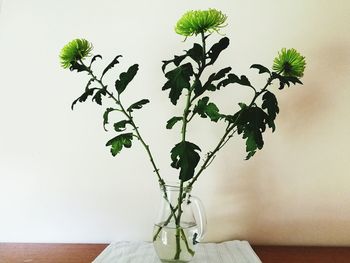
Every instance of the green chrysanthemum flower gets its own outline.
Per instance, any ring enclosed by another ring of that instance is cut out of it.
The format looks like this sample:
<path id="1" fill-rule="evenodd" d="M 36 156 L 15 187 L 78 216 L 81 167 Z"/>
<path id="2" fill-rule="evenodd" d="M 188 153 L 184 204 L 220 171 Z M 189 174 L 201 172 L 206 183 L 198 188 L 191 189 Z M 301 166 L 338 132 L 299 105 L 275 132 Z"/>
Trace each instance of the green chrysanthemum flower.
<path id="1" fill-rule="evenodd" d="M 92 44 L 85 39 L 74 39 L 63 47 L 61 51 L 59 56 L 61 65 L 64 68 L 69 68 L 72 64 L 72 62 L 76 62 L 85 58 L 90 55 L 90 53 L 93 48 Z"/>
<path id="2" fill-rule="evenodd" d="M 207 10 L 203 10 L 189 11 L 184 14 L 178 21 L 175 27 L 175 32 L 178 34 L 188 37 L 188 36 L 197 35 L 201 33 L 207 32 L 211 33 L 215 31 L 218 32 L 220 28 L 221 28 L 227 25 L 223 25 L 228 17 L 221 12 L 215 9 L 211 9 Z"/>
<path id="3" fill-rule="evenodd" d="M 299 55 L 301 54 L 294 49 L 289 49 L 283 48 L 278 54 L 278 55 L 274 60 L 272 69 L 280 73 L 285 76 L 300 77 L 302 78 L 306 63 L 305 58 L 306 57 Z"/>

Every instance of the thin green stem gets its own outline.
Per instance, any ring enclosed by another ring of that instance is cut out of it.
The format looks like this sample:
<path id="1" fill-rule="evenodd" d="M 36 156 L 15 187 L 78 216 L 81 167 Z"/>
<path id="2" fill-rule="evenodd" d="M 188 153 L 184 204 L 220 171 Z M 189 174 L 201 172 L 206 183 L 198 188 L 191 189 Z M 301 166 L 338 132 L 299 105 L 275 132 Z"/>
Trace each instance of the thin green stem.
<path id="1" fill-rule="evenodd" d="M 183 192 L 184 185 L 184 181 L 182 179 L 180 182 L 180 189 L 178 199 L 178 212 L 176 224 L 176 253 L 174 258 L 175 260 L 179 259 L 181 251 L 180 240 L 181 219 L 182 213 L 183 212 L 181 208 L 184 197 Z M 188 92 L 185 107 L 183 114 L 182 122 L 183 122 L 181 133 L 182 133 L 182 142 L 186 142 L 186 136 L 187 126 L 188 122 L 192 119 L 193 115 L 189 120 L 188 117 L 190 110 L 192 99 L 191 101 L 192 87 Z M 201 36 L 203 47 L 203 51 L 201 64 L 199 64 L 199 67 L 198 74 L 195 75 L 198 80 L 206 66 L 206 46 L 204 32 L 203 33 L 202 31 Z M 186 242 L 188 246 L 187 239 Z M 186 239 L 185 235 L 184 238 Z"/>
<path id="2" fill-rule="evenodd" d="M 193 257 L 195 253 L 191 248 L 190 249 L 188 242 L 187 237 L 183 229 L 181 227 L 181 237 L 185 244 L 187 250 Z"/>
<path id="3" fill-rule="evenodd" d="M 221 138 L 219 142 L 214 149 L 214 150 L 209 153 L 204 161 L 204 162 L 200 169 L 192 179 L 190 183 L 189 182 L 188 187 L 192 187 L 193 185 L 204 170 L 208 167 L 211 162 L 212 159 L 215 158 L 215 154 L 225 145 L 235 132 L 234 129 L 235 128 L 240 117 L 240 115 L 239 115 L 234 123 L 229 124 L 227 129 L 226 129 L 224 134 L 222 138 Z M 249 109 L 254 104 L 256 100 L 261 94 L 265 92 L 267 88 L 272 82 L 273 78 L 270 76 L 265 86 L 258 92 L 256 92 L 251 102 L 248 107 Z"/>
<path id="4" fill-rule="evenodd" d="M 107 85 L 104 85 L 101 78 L 100 79 L 95 76 L 90 67 L 86 67 L 87 66 L 81 61 L 80 62 L 81 64 L 85 66 L 90 76 L 101 85 L 102 88 L 105 89 L 106 93 L 110 98 L 114 100 L 117 105 L 122 109 L 117 109 L 120 111 L 127 117 L 137 136 L 141 143 L 145 149 L 150 159 L 152 165 L 157 176 L 160 186 L 164 186 L 166 184 L 165 183 L 161 176 L 159 172 L 159 168 L 156 165 L 152 154 L 149 148 L 149 145 L 145 143 L 145 142 L 138 129 L 130 113 L 127 112 L 121 103 L 119 93 L 117 99 L 112 93 L 107 90 Z"/>

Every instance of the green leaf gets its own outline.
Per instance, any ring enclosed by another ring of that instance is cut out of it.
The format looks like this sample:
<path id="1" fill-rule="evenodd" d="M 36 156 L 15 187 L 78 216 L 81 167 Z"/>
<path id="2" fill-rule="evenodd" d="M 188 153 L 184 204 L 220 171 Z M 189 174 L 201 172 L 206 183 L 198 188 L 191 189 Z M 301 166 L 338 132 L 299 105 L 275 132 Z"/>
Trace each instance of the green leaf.
<path id="1" fill-rule="evenodd" d="M 183 88 L 184 89 L 189 89 L 190 87 L 190 78 L 193 74 L 193 71 L 192 66 L 189 62 L 185 64 L 180 66 L 166 73 L 165 76 L 168 80 L 162 88 L 162 90 L 165 90 L 170 89 L 169 96 L 170 99 L 173 104 L 176 105 L 179 98 L 182 93 Z"/>
<path id="2" fill-rule="evenodd" d="M 108 125 L 108 121 L 109 113 L 118 109 L 111 108 L 107 108 L 104 113 L 103 116 L 103 127 L 106 132 L 107 130 L 105 127 L 107 123 Z"/>
<path id="3" fill-rule="evenodd" d="M 219 80 L 226 76 L 227 73 L 231 71 L 231 67 L 227 67 L 225 68 L 220 70 L 219 72 L 211 74 L 208 79 L 204 86 L 204 89 L 207 90 L 213 91 L 221 89 L 220 88 L 220 83 L 217 85 L 213 85 L 212 82 L 215 81 Z"/>
<path id="4" fill-rule="evenodd" d="M 95 94 L 92 99 L 93 102 L 94 100 L 97 104 L 102 105 L 102 96 L 105 96 L 106 94 L 106 90 L 104 87 L 103 89 L 99 89 Z"/>
<path id="5" fill-rule="evenodd" d="M 289 88 L 290 85 L 290 82 L 294 84 L 295 85 L 296 83 L 303 84 L 300 80 L 299 78 L 291 76 L 283 76 L 275 72 L 272 72 L 271 77 L 272 75 L 272 79 L 278 79 L 280 81 L 280 85 L 279 89 L 282 90 L 285 86 L 286 84 Z"/>
<path id="6" fill-rule="evenodd" d="M 100 55 L 97 55 L 93 56 L 91 60 L 89 68 L 90 66 L 91 68 L 91 66 L 94 62 L 94 60 L 95 62 L 97 58 L 102 59 L 102 56 Z"/>
<path id="7" fill-rule="evenodd" d="M 102 79 L 105 74 L 112 68 L 117 64 L 119 63 L 118 59 L 123 56 L 119 55 L 117 55 L 112 61 L 103 71 L 101 78 Z"/>
<path id="8" fill-rule="evenodd" d="M 79 97 L 75 100 L 73 102 L 71 106 L 72 111 L 74 107 L 74 106 L 78 101 L 81 102 L 85 102 L 88 97 L 93 95 L 94 91 L 95 90 L 99 89 L 97 88 L 88 89 L 90 88 L 86 89 L 84 93 Z"/>
<path id="9" fill-rule="evenodd" d="M 196 113 L 200 115 L 203 118 L 209 117 L 211 120 L 212 121 L 217 122 L 221 117 L 221 115 L 217 106 L 213 103 L 208 103 L 209 101 L 209 97 L 205 97 L 201 99 L 199 99 L 197 104 L 194 108 L 193 113 L 196 114 Z"/>
<path id="10" fill-rule="evenodd" d="M 114 128 L 116 132 L 121 132 L 125 130 L 126 128 L 126 124 L 130 124 L 130 120 L 123 120 L 121 121 L 120 121 L 114 124 Z"/>
<path id="11" fill-rule="evenodd" d="M 250 152 L 249 152 L 245 159 L 246 160 L 248 160 L 255 155 L 256 151 L 252 151 Z"/>
<path id="12" fill-rule="evenodd" d="M 221 117 L 221 113 L 220 115 L 219 110 L 217 106 L 213 103 L 208 103 L 208 104 L 205 111 L 206 115 L 212 120 L 210 121 L 217 122 Z"/>
<path id="13" fill-rule="evenodd" d="M 171 60 L 161 61 L 163 62 L 162 69 L 163 73 L 164 73 L 166 68 L 170 63 L 174 63 L 176 67 L 180 65 L 180 64 L 187 56 L 187 54 L 183 54 L 185 55 L 177 56 L 175 55 L 173 60 Z"/>
<path id="14" fill-rule="evenodd" d="M 263 102 L 262 105 L 262 109 L 266 109 L 267 111 L 267 113 L 271 120 L 274 120 L 279 112 L 278 102 L 275 96 L 272 92 L 268 91 L 266 91 L 263 96 L 262 98 Z"/>
<path id="15" fill-rule="evenodd" d="M 203 87 L 201 81 L 199 79 L 195 79 L 194 83 L 193 84 L 193 88 L 195 96 L 194 96 L 193 100 L 205 92 L 205 87 Z"/>
<path id="16" fill-rule="evenodd" d="M 71 106 L 72 111 L 73 109 L 75 104 L 79 101 L 81 102 L 86 101 L 87 97 L 93 95 L 94 89 L 89 89 L 90 86 L 94 80 L 94 78 L 91 78 L 87 83 L 85 89 L 85 91 L 80 97 L 73 101 L 72 105 Z"/>
<path id="17" fill-rule="evenodd" d="M 286 81 L 291 82 L 295 85 L 296 83 L 301 84 L 303 84 L 300 80 L 299 78 L 292 76 L 287 76 L 285 77 L 284 77 Z"/>
<path id="18" fill-rule="evenodd" d="M 195 43 L 193 47 L 191 49 L 187 51 L 187 55 L 193 59 L 193 60 L 199 64 L 202 62 L 203 58 L 203 50 L 202 46 L 197 43 Z"/>
<path id="19" fill-rule="evenodd" d="M 173 168 L 180 169 L 180 172 L 179 179 L 184 182 L 189 180 L 193 178 L 195 169 L 199 162 L 200 158 L 200 156 L 197 151 L 201 151 L 199 147 L 196 145 L 190 142 L 186 141 L 183 141 L 179 143 L 175 145 L 175 146 L 171 151 L 171 157 L 172 161 L 171 165 Z"/>
<path id="20" fill-rule="evenodd" d="M 208 79 L 208 82 L 211 82 L 219 80 L 224 77 L 226 76 L 226 74 L 230 72 L 232 68 L 231 67 L 228 67 L 221 69 L 219 72 L 211 74 Z"/>
<path id="21" fill-rule="evenodd" d="M 130 148 L 132 144 L 133 134 L 131 133 L 126 133 L 117 136 L 113 138 L 106 143 L 106 146 L 111 146 L 111 152 L 113 156 L 115 156 L 121 151 L 123 147 L 128 148 Z"/>
<path id="22" fill-rule="evenodd" d="M 139 68 L 138 64 L 134 64 L 126 71 L 128 72 L 122 72 L 119 77 L 119 79 L 117 79 L 115 83 L 115 87 L 118 93 L 119 94 L 120 94 L 124 91 L 128 84 L 132 81 L 136 74 Z"/>
<path id="23" fill-rule="evenodd" d="M 249 152 L 255 151 L 257 149 L 262 149 L 264 142 L 262 137 L 262 133 L 258 130 L 254 130 L 254 129 L 251 130 L 247 129 L 244 134 L 243 137 L 244 139 L 246 135 L 247 136 L 246 147 L 246 151 Z"/>
<path id="24" fill-rule="evenodd" d="M 228 47 L 229 43 L 229 39 L 227 37 L 223 37 L 225 38 L 220 39 L 220 41 L 212 46 L 210 50 L 208 52 L 208 57 L 210 58 L 210 62 L 206 65 L 210 65 L 214 64 L 221 52 Z"/>
<path id="25" fill-rule="evenodd" d="M 162 71 L 165 72 L 166 67 L 171 63 L 175 63 L 174 64 L 177 68 L 185 58 L 189 56 L 191 58 L 199 64 L 203 59 L 203 50 L 202 46 L 197 43 L 195 43 L 193 47 L 187 51 L 185 49 L 186 54 L 179 56 L 175 55 L 174 58 L 175 59 L 162 61 L 163 63 L 162 67 Z"/>
<path id="26" fill-rule="evenodd" d="M 226 115 L 224 116 L 225 120 L 226 121 L 237 126 L 237 130 L 238 134 L 241 134 L 243 132 L 243 128 L 245 123 L 244 116 L 243 118 L 240 116 L 244 115 L 248 107 L 245 103 L 238 103 L 241 109 L 233 115 Z"/>
<path id="27" fill-rule="evenodd" d="M 247 86 L 251 86 L 251 84 L 247 77 L 243 75 L 240 77 L 232 73 L 230 74 L 228 74 L 226 79 L 225 79 L 220 82 L 219 81 L 218 88 L 220 88 L 222 86 L 227 86 L 229 84 L 237 83 L 241 85 Z"/>
<path id="28" fill-rule="evenodd" d="M 249 154 L 246 156 L 246 160 L 250 159 L 255 153 L 257 149 L 261 149 L 263 147 L 264 141 L 263 143 L 262 133 L 258 130 L 251 129 L 248 127 L 247 127 L 244 132 L 243 135 L 243 139 L 246 139 L 246 152 Z"/>
<path id="29" fill-rule="evenodd" d="M 72 71 L 76 70 L 77 72 L 88 71 L 88 68 L 86 66 L 75 61 L 73 61 L 72 60 L 71 65 L 69 69 Z"/>
<path id="30" fill-rule="evenodd" d="M 257 149 L 262 149 L 264 143 L 263 139 L 262 134 L 266 129 L 266 125 L 269 125 L 270 119 L 267 113 L 260 108 L 255 106 L 253 107 L 247 107 L 243 103 L 241 110 L 235 114 L 235 122 L 237 126 L 237 130 L 238 134 L 243 134 L 243 139 L 246 139 L 246 151 L 248 154 L 246 158 L 247 160 L 254 155 Z"/>
<path id="31" fill-rule="evenodd" d="M 185 55 L 177 56 L 175 54 L 174 58 L 173 63 L 174 61 L 175 66 L 179 66 L 183 60 L 187 57 L 186 53 Z"/>
<path id="32" fill-rule="evenodd" d="M 259 72 L 259 74 L 268 73 L 270 74 L 270 70 L 267 68 L 259 64 L 254 64 L 249 68 L 254 68 L 259 70 L 258 74 Z"/>
<path id="33" fill-rule="evenodd" d="M 144 105 L 150 102 L 148 99 L 143 99 L 133 104 L 129 107 L 128 107 L 127 111 L 129 112 L 133 112 L 134 109 L 141 109 L 143 106 Z"/>
<path id="34" fill-rule="evenodd" d="M 173 117 L 167 121 L 166 128 L 168 129 L 172 129 L 172 128 L 177 122 L 182 120 L 184 118 L 182 117 Z"/>
<path id="35" fill-rule="evenodd" d="M 194 87 L 195 87 L 194 90 L 195 95 L 193 99 L 197 98 L 198 97 L 203 94 L 206 90 L 210 91 L 214 91 L 221 88 L 216 85 L 212 84 L 212 82 L 219 80 L 224 77 L 225 77 L 227 73 L 231 71 L 231 67 L 227 67 L 225 68 L 220 70 L 219 72 L 211 74 L 206 82 L 202 87 L 202 85 L 199 80 L 195 80 Z M 199 82 L 198 84 L 195 82 Z"/>

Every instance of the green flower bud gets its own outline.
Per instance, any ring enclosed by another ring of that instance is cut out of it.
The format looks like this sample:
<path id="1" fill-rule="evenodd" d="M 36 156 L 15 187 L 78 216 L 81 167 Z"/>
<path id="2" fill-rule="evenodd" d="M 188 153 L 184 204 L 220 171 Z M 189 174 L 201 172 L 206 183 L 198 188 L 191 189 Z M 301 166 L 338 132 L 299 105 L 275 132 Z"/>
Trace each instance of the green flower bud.
<path id="1" fill-rule="evenodd" d="M 295 49 L 289 49 L 283 48 L 278 54 L 278 55 L 274 60 L 272 68 L 277 72 L 285 76 L 300 77 L 302 78 L 306 63 L 305 58 L 305 57 L 300 55 Z"/>
<path id="2" fill-rule="evenodd" d="M 189 11 L 184 14 L 178 21 L 175 27 L 175 33 L 188 37 L 189 36 L 196 35 L 207 32 L 211 33 L 215 31 L 218 32 L 220 28 L 225 27 L 224 23 L 226 22 L 227 16 L 222 13 L 222 12 L 215 9 L 211 9 L 207 10 L 201 10 Z"/>
<path id="3" fill-rule="evenodd" d="M 69 68 L 72 64 L 73 63 L 83 59 L 91 55 L 90 53 L 93 48 L 92 44 L 85 39 L 74 39 L 63 47 L 59 55 L 60 59 L 61 66 L 64 68 Z"/>

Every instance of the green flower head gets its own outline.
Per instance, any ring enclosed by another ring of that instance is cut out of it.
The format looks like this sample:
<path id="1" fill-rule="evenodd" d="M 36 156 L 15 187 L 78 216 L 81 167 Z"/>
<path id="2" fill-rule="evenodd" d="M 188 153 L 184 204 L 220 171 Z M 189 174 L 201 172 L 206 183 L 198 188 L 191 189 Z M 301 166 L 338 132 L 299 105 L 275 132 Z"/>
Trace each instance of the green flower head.
<path id="1" fill-rule="evenodd" d="M 306 64 L 305 57 L 300 55 L 295 49 L 289 49 L 283 48 L 278 54 L 278 55 L 274 60 L 272 69 L 280 73 L 285 76 L 298 77 L 302 77 L 305 67 Z"/>
<path id="2" fill-rule="evenodd" d="M 222 12 L 215 9 L 211 9 L 207 10 L 201 10 L 189 11 L 184 14 L 178 21 L 175 27 L 175 33 L 188 37 L 189 36 L 196 35 L 207 32 L 211 33 L 215 31 L 218 32 L 220 28 L 225 27 L 224 23 L 226 22 L 227 16 L 222 13 Z"/>
<path id="3" fill-rule="evenodd" d="M 85 58 L 90 55 L 90 53 L 93 48 L 92 44 L 85 39 L 74 39 L 63 47 L 61 51 L 59 56 L 61 65 L 64 68 L 69 68 L 72 64 L 72 62 L 76 62 Z"/>

